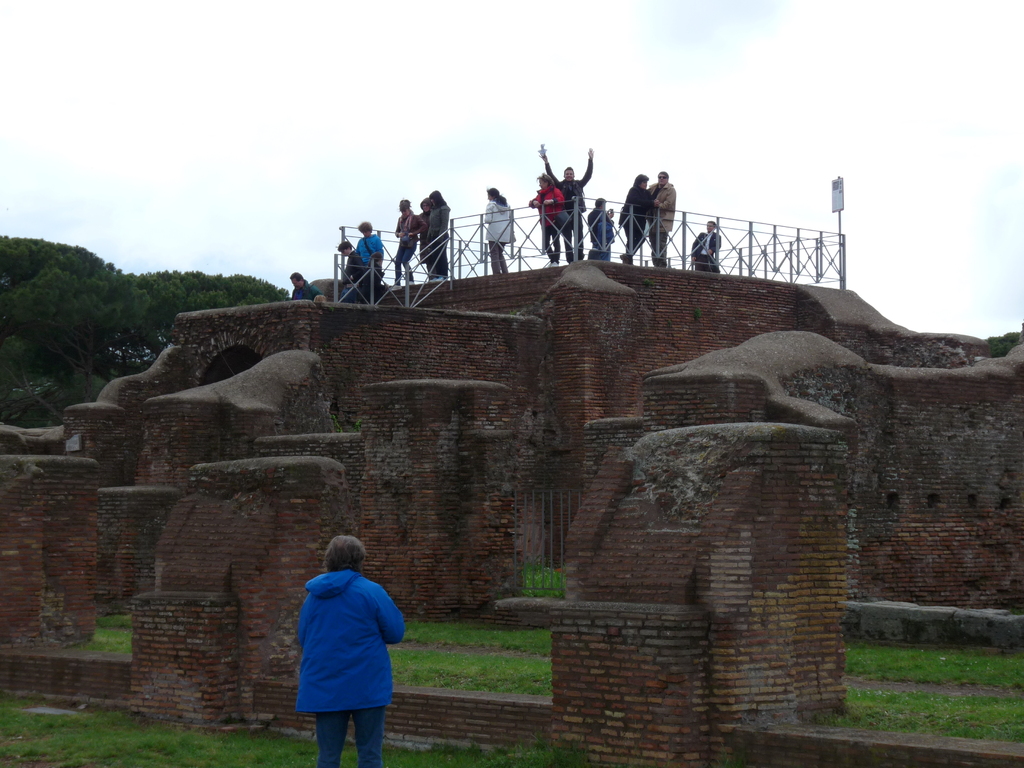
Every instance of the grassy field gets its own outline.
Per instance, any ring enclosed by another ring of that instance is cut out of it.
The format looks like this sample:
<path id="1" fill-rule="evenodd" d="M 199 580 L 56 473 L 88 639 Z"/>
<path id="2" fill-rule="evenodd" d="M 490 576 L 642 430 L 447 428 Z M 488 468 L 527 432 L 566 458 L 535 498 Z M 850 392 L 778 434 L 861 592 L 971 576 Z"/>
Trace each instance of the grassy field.
<path id="1" fill-rule="evenodd" d="M 863 643 L 851 643 L 847 649 L 847 674 L 873 680 L 941 684 L 969 684 L 1024 689 L 1024 655 L 994 652 L 988 649 L 972 648 L 953 649 L 894 647 L 880 646 Z"/>
<path id="2" fill-rule="evenodd" d="M 90 709 L 74 715 L 43 715 L 26 713 L 23 709 L 49 703 L 39 698 L 19 699 L 0 693 L 0 766 L 43 765 L 75 768 L 314 768 L 317 748 L 313 742 L 284 737 L 269 733 L 227 732 L 180 728 L 135 718 L 121 712 Z M 391 768 L 584 768 L 587 764 L 581 754 L 535 745 L 514 750 L 486 753 L 472 749 L 442 749 L 420 752 L 385 748 L 385 764 Z M 351 768 L 356 764 L 354 748 L 346 747 L 341 766 Z"/>
<path id="3" fill-rule="evenodd" d="M 500 630 L 487 625 L 408 622 L 406 642 L 433 645 L 430 650 L 403 648 L 402 644 L 391 647 L 396 684 L 456 689 L 551 695 L 550 634 L 547 630 Z M 826 725 L 1024 742 L 1024 699 L 851 689 L 847 698 L 848 711 L 844 716 L 827 718 Z M 869 680 L 926 684 L 991 686 L 1017 691 L 1024 690 L 1024 655 L 997 653 L 981 649 L 959 649 L 888 647 L 853 642 L 847 649 L 847 674 Z M 100 618 L 97 633 L 88 649 L 130 652 L 130 624 L 126 616 Z"/>
<path id="4" fill-rule="evenodd" d="M 911 733 L 924 733 L 945 736 L 1006 741 L 1024 743 L 1024 700 L 1017 698 L 1000 698 L 980 696 L 949 696 L 929 693 L 862 690 L 849 690 L 847 698 L 847 713 L 843 716 L 823 718 L 820 724 L 863 729 Z"/>

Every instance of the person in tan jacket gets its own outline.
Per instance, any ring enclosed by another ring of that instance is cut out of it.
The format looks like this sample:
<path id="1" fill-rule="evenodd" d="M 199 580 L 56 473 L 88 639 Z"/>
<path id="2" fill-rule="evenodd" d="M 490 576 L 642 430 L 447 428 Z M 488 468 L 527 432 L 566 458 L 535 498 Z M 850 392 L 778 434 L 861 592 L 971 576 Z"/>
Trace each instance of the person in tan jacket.
<path id="1" fill-rule="evenodd" d="M 657 185 L 650 191 L 655 207 L 658 211 L 658 225 L 652 226 L 649 238 L 652 250 L 652 259 L 654 267 L 667 268 L 667 260 L 666 256 L 670 235 L 673 227 L 676 202 L 676 192 L 674 187 L 669 181 L 669 174 L 663 171 L 658 173 Z"/>

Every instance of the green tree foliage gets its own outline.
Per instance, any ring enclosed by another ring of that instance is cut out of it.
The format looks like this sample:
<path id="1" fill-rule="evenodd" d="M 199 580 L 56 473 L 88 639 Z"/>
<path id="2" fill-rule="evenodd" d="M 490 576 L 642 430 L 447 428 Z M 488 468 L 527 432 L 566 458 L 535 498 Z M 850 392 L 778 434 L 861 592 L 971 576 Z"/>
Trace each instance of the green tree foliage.
<path id="1" fill-rule="evenodd" d="M 1018 332 L 1012 332 L 999 336 L 990 337 L 987 339 L 990 349 L 990 354 L 992 358 L 1002 357 L 1006 356 L 1011 349 L 1019 343 L 1021 334 Z"/>
<path id="2" fill-rule="evenodd" d="M 141 340 L 154 357 L 171 343 L 171 333 L 175 316 L 182 312 L 283 301 L 289 296 L 286 291 L 258 278 L 241 275 L 209 275 L 199 272 L 164 271 L 144 274 L 136 277 L 136 285 L 148 295 L 150 302 L 146 315 Z"/>
<path id="3" fill-rule="evenodd" d="M 64 406 L 93 400 L 101 387 L 111 379 L 145 370 L 170 343 L 174 317 L 180 312 L 285 300 L 287 293 L 265 281 L 246 276 L 207 275 L 200 272 L 160 272 L 141 275 L 126 274 L 84 248 L 30 239 L 4 237 L 0 239 L 0 422 L 32 427 L 58 423 Z"/>

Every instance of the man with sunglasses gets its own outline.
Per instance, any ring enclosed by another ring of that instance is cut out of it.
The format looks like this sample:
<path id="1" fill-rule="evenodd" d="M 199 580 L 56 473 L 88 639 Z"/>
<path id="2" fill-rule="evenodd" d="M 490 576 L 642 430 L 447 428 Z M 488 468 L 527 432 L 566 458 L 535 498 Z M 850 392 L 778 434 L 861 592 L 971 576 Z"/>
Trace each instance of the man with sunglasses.
<path id="1" fill-rule="evenodd" d="M 649 239 L 652 250 L 652 260 L 654 267 L 667 268 L 667 260 L 666 255 L 671 231 L 673 226 L 676 201 L 676 192 L 674 187 L 669 181 L 669 176 L 667 172 L 663 171 L 658 174 L 657 184 L 651 191 L 651 196 L 658 211 L 657 224 L 651 228 Z"/>

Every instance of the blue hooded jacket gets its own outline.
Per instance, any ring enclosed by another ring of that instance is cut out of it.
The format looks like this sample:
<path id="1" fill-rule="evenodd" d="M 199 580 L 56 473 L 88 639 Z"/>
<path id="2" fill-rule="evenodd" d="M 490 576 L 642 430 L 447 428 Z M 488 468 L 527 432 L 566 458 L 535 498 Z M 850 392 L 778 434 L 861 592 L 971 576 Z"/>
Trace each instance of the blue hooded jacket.
<path id="1" fill-rule="evenodd" d="M 390 656 L 385 645 L 400 642 L 404 635 L 404 621 L 401 613 L 383 587 L 351 570 L 324 573 L 306 583 L 308 595 L 300 613 L 298 638 L 303 650 L 296 710 L 302 712 L 331 712 L 384 706 L 391 703 L 393 687 Z"/>

